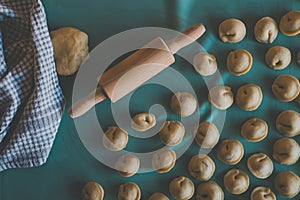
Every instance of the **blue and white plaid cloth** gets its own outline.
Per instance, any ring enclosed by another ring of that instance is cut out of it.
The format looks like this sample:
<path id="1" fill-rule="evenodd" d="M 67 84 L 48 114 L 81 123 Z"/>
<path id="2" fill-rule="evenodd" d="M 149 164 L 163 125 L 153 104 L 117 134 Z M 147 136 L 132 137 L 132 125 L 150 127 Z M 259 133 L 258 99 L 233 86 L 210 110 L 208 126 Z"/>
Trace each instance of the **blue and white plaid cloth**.
<path id="1" fill-rule="evenodd" d="M 64 106 L 64 99 L 59 84 L 54 61 L 52 45 L 47 25 L 45 13 L 42 5 L 39 0 L 0 0 L 0 171 L 11 168 L 18 168 L 38 166 L 46 162 L 60 122 Z"/>

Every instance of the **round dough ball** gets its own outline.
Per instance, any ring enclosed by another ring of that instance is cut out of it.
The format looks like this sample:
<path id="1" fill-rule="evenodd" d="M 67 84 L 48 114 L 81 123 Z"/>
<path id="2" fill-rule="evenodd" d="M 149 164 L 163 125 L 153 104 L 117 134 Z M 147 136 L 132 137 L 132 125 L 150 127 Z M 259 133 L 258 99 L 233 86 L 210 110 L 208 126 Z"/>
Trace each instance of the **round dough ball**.
<path id="1" fill-rule="evenodd" d="M 248 159 L 247 164 L 249 171 L 256 177 L 261 179 L 265 179 L 269 177 L 272 173 L 274 168 L 272 160 L 265 154 L 263 153 L 258 153 L 251 155 Z"/>
<path id="2" fill-rule="evenodd" d="M 82 192 L 83 200 L 102 200 L 104 196 L 104 191 L 102 187 L 102 186 L 95 182 L 89 182 L 85 184 L 82 190 Z"/>
<path id="3" fill-rule="evenodd" d="M 281 172 L 276 175 L 274 182 L 276 191 L 281 195 L 287 198 L 292 198 L 296 196 L 299 193 L 300 189 L 300 180 L 298 176 L 294 173 L 290 171 L 286 171 L 288 172 Z"/>
<path id="4" fill-rule="evenodd" d="M 262 186 L 259 186 L 257 187 L 252 190 L 250 200 L 276 200 L 276 195 L 272 192 L 270 188 Z"/>
<path id="5" fill-rule="evenodd" d="M 192 181 L 188 178 L 183 176 L 181 176 L 172 180 L 169 185 L 169 191 L 172 197 L 176 200 L 187 200 L 191 199 L 194 194 L 194 185 Z"/>
<path id="6" fill-rule="evenodd" d="M 273 146 L 273 157 L 278 163 L 287 165 L 291 165 L 295 164 L 298 160 L 300 156 L 300 148 L 296 141 L 294 139 L 288 138 L 281 138 L 276 141 Z"/>
<path id="7" fill-rule="evenodd" d="M 209 182 L 205 182 L 200 184 L 197 189 L 196 196 L 196 200 L 224 200 L 224 193 L 222 189 L 216 182 L 210 181 Z"/>
<path id="8" fill-rule="evenodd" d="M 148 200 L 169 200 L 169 198 L 165 195 L 161 193 L 155 193 L 151 195 Z"/>
<path id="9" fill-rule="evenodd" d="M 140 162 L 139 158 L 133 155 L 129 154 L 124 154 L 118 158 L 115 165 L 115 169 L 118 171 L 121 176 L 128 177 L 135 175 L 138 171 L 140 166 Z"/>
<path id="10" fill-rule="evenodd" d="M 190 93 L 186 92 L 177 92 L 172 96 L 171 101 L 171 108 L 173 112 L 179 116 L 184 117 L 185 117 L 189 116 L 193 114 L 197 108 L 197 101 L 195 97 Z"/>
<path id="11" fill-rule="evenodd" d="M 185 129 L 181 122 L 179 121 L 166 121 L 164 124 L 164 125 L 159 134 L 160 136 L 161 141 L 166 145 L 169 146 L 175 146 L 181 143 L 185 133 Z"/>
<path id="12" fill-rule="evenodd" d="M 276 120 L 276 128 L 281 134 L 285 136 L 292 137 L 296 136 L 300 134 L 300 114 L 292 110 L 288 110 L 281 112 L 278 116 Z"/>
<path id="13" fill-rule="evenodd" d="M 288 12 L 281 18 L 280 23 L 280 29 L 283 34 L 287 36 L 294 36 L 300 33 L 300 11 L 298 10 L 293 10 Z"/>
<path id="14" fill-rule="evenodd" d="M 245 140 L 249 141 L 250 142 L 258 142 L 263 140 L 267 136 L 268 132 L 268 126 L 266 122 L 264 120 L 256 118 L 250 118 L 243 124 L 241 130 L 241 134 Z"/>
<path id="15" fill-rule="evenodd" d="M 300 67 L 300 51 L 299 49 L 297 56 L 297 62 Z"/>
<path id="16" fill-rule="evenodd" d="M 203 154 L 198 154 L 194 156 L 193 156 L 189 162 L 189 167 L 188 165 L 190 175 L 197 180 L 202 181 L 206 181 L 210 179 L 214 173 L 215 169 L 215 165 L 213 161 L 210 157 Z"/>
<path id="17" fill-rule="evenodd" d="M 253 60 L 252 57 L 252 55 L 247 50 L 241 49 L 239 50 L 232 51 L 228 54 L 227 59 L 227 68 L 230 73 L 237 76 L 241 76 L 241 75 L 245 74 L 251 69 Z"/>
<path id="18" fill-rule="evenodd" d="M 281 46 L 274 46 L 270 48 L 265 55 L 265 61 L 268 66 L 272 69 L 277 70 L 281 70 L 287 68 L 291 61 L 291 54 L 290 50 L 285 47 Z"/>
<path id="19" fill-rule="evenodd" d="M 274 81 L 272 85 L 272 90 L 275 97 L 279 100 L 285 102 L 289 102 L 294 100 L 295 99 L 296 99 L 300 92 L 300 85 L 298 79 L 293 76 L 285 74 L 277 77 Z"/>
<path id="20" fill-rule="evenodd" d="M 152 158 L 152 169 L 159 173 L 164 173 L 168 172 L 174 167 L 176 160 L 176 154 L 173 150 L 165 148 L 155 153 Z"/>
<path id="21" fill-rule="evenodd" d="M 242 109 L 246 111 L 251 111 L 255 110 L 259 107 L 261 103 L 263 98 L 263 94 L 261 89 L 258 85 L 252 84 L 245 84 L 238 89 L 236 97 L 236 102 L 238 106 Z"/>
<path id="22" fill-rule="evenodd" d="M 249 186 L 249 178 L 247 174 L 243 171 L 238 169 L 230 169 L 225 175 L 223 180 L 226 190 L 232 194 L 241 194 L 247 191 Z"/>
<path id="23" fill-rule="evenodd" d="M 238 140 L 230 139 L 225 139 L 219 144 L 217 152 L 217 156 L 219 160 L 226 164 L 233 165 L 237 164 L 242 158 L 244 154 L 244 150 L 243 146 Z"/>
<path id="24" fill-rule="evenodd" d="M 231 18 L 231 19 L 224 20 L 219 26 L 219 35 L 220 39 L 224 42 L 235 43 L 240 42 L 245 37 L 246 33 L 246 28 L 244 23 L 240 20 Z"/>
<path id="25" fill-rule="evenodd" d="M 273 18 L 266 16 L 268 17 L 264 17 L 258 20 L 254 28 L 254 34 L 257 41 L 261 43 L 272 43 L 276 38 L 278 34 L 278 27 L 276 22 Z"/>
<path id="26" fill-rule="evenodd" d="M 214 55 L 210 54 L 206 52 L 201 52 L 197 54 L 196 54 L 193 60 L 193 65 L 196 72 L 203 76 L 207 76 L 212 75 L 216 72 L 217 68 L 217 61 Z"/>
<path id="27" fill-rule="evenodd" d="M 230 107 L 233 103 L 234 99 L 233 94 L 230 87 L 228 86 L 216 86 L 209 90 L 208 98 L 209 102 L 216 108 L 220 110 L 225 110 Z"/>
<path id="28" fill-rule="evenodd" d="M 132 182 L 127 182 L 129 183 L 122 184 L 120 185 L 118 195 L 118 200 L 140 200 L 141 196 L 141 191 L 138 185 Z"/>
<path id="29" fill-rule="evenodd" d="M 134 130 L 139 131 L 141 132 L 146 131 L 150 129 L 156 125 L 156 119 L 155 115 L 154 115 L 150 113 L 140 113 L 136 115 L 135 115 L 131 122 L 131 126 Z"/>
<path id="30" fill-rule="evenodd" d="M 212 148 L 217 144 L 219 140 L 220 134 L 217 128 L 213 123 L 209 122 L 203 122 L 199 124 L 196 134 L 195 139 L 195 140 L 198 145 L 203 148 Z"/>
<path id="31" fill-rule="evenodd" d="M 105 148 L 111 151 L 118 151 L 123 150 L 126 146 L 128 142 L 128 133 L 124 130 L 116 126 L 109 126 L 107 129 L 107 130 L 103 136 L 103 144 Z"/>
<path id="32" fill-rule="evenodd" d="M 87 57 L 89 53 L 88 42 L 88 35 L 80 30 L 70 27 L 64 27 L 50 32 L 50 36 L 51 38 L 54 51 L 54 58 L 56 66 L 57 73 L 60 75 L 66 76 L 74 74 L 78 70 L 80 66 Z"/>

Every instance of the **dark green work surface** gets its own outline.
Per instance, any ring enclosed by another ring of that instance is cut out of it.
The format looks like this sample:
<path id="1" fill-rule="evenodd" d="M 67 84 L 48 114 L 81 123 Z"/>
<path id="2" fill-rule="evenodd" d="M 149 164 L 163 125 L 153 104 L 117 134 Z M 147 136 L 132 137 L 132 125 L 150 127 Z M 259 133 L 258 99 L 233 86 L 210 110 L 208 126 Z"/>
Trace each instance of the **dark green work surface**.
<path id="1" fill-rule="evenodd" d="M 246 166 L 246 160 L 252 153 L 263 152 L 272 157 L 272 146 L 275 140 L 282 137 L 276 130 L 274 122 L 277 115 L 282 111 L 288 109 L 299 111 L 299 107 L 293 102 L 285 103 L 275 100 L 271 91 L 271 85 L 276 76 L 283 74 L 291 74 L 300 79 L 300 68 L 296 63 L 296 54 L 300 46 L 299 35 L 294 37 L 287 37 L 280 33 L 272 45 L 260 44 L 255 41 L 253 34 L 253 29 L 256 21 L 260 18 L 268 15 L 279 21 L 281 16 L 291 9 L 300 9 L 300 0 L 250 0 L 246 1 L 234 0 L 230 1 L 216 0 L 205 1 L 195 0 L 130 0 L 125 1 L 107 0 L 44 0 L 50 30 L 65 26 L 74 26 L 86 32 L 89 36 L 90 49 L 109 37 L 122 31 L 139 27 L 163 27 L 178 30 L 182 30 L 195 23 L 201 22 L 206 25 L 207 32 L 198 42 L 209 52 L 213 53 L 218 61 L 218 66 L 225 84 L 232 86 L 234 94 L 240 85 L 247 83 L 254 83 L 260 85 L 264 94 L 264 99 L 258 111 L 249 112 L 243 111 L 235 104 L 228 110 L 224 127 L 221 136 L 221 140 L 225 138 L 234 138 L 241 141 L 245 149 L 245 155 L 241 162 L 235 166 L 246 171 L 249 175 L 251 183 L 249 190 L 241 195 L 231 195 L 224 189 L 226 199 L 249 199 L 250 193 L 255 186 L 264 185 L 269 187 L 275 192 L 273 181 L 276 174 L 281 171 L 291 170 L 300 176 L 299 161 L 294 165 L 285 167 L 274 162 L 275 169 L 272 176 L 265 180 L 260 180 L 251 175 Z M 39 168 L 6 170 L 0 174 L 0 200 L 16 200 L 20 199 L 29 200 L 73 200 L 81 198 L 80 191 L 86 181 L 97 181 L 102 185 L 105 191 L 105 199 L 115 200 L 120 183 L 130 181 L 136 182 L 142 189 L 142 199 L 146 199 L 154 192 L 162 192 L 170 196 L 168 192 L 168 183 L 175 177 L 182 175 L 190 177 L 187 171 L 188 160 L 199 150 L 196 144 L 192 144 L 188 151 L 180 158 L 172 171 L 166 174 L 149 173 L 145 174 L 138 174 L 130 178 L 122 178 L 113 170 L 103 165 L 91 156 L 82 144 L 79 138 L 72 119 L 65 112 L 47 163 Z M 153 92 L 154 85 L 149 85 L 137 89 L 134 94 L 134 98 L 130 103 L 131 113 L 146 111 L 155 102 L 166 106 L 166 110 L 171 113 L 168 105 L 171 92 L 156 87 L 157 92 Z M 225 67 L 226 56 L 230 50 L 245 48 L 252 53 L 254 60 L 253 67 L 249 73 L 240 77 L 236 77 L 228 73 Z M 222 43 L 219 39 L 217 33 L 219 23 L 225 19 L 233 17 L 243 19 L 247 27 L 247 36 L 242 42 L 235 44 Z M 266 120 L 269 126 L 269 133 L 266 139 L 258 143 L 248 143 L 240 135 L 240 128 L 244 121 L 251 117 L 258 117 Z M 282 45 L 288 47 L 292 53 L 292 62 L 288 68 L 281 71 L 273 71 L 264 64 L 264 55 L 268 48 L 274 45 Z M 190 82 L 194 89 L 201 104 L 207 105 L 207 90 L 203 80 L 185 60 L 176 55 L 176 63 L 171 66 L 182 73 Z M 113 124 L 109 100 L 96 107 L 101 125 L 105 126 Z M 219 183 L 223 187 L 222 178 L 225 172 L 234 167 L 218 162 L 214 150 L 209 154 L 216 163 L 216 171 L 212 179 Z M 70 107 L 73 83 L 76 75 L 69 77 L 61 77 L 60 82 L 67 101 L 66 108 Z M 200 109 L 201 121 L 209 120 L 206 109 Z M 129 146 L 135 145 L 151 149 L 152 144 L 146 141 L 137 145 L 129 142 Z M 285 199 L 277 194 L 277 199 L 281 200 Z M 293 199 L 300 200 L 300 194 Z M 194 180 L 196 187 L 200 182 Z M 298 135 L 295 139 L 300 142 Z"/>

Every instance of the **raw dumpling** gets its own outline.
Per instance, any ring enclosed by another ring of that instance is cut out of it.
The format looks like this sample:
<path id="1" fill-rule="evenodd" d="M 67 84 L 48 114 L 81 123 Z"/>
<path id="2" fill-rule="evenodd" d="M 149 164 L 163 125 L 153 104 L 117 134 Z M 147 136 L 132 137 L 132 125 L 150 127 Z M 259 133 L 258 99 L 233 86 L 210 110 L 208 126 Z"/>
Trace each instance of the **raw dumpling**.
<path id="1" fill-rule="evenodd" d="M 236 97 L 236 102 L 238 106 L 242 109 L 246 111 L 251 111 L 255 110 L 259 107 L 261 103 L 263 98 L 263 94 L 261 89 L 258 85 L 252 84 L 245 84 L 238 89 Z"/>
<path id="2" fill-rule="evenodd" d="M 118 171 L 121 176 L 128 177 L 135 175 L 138 171 L 139 170 L 140 162 L 139 158 L 133 155 L 129 154 L 125 154 L 121 156 L 117 159 L 115 166 L 115 169 Z"/>
<path id="3" fill-rule="evenodd" d="M 220 135 L 218 130 L 216 126 L 213 123 L 209 122 L 203 122 L 199 124 L 196 134 L 195 139 L 195 140 L 198 145 L 203 148 L 212 148 L 218 143 Z"/>
<path id="4" fill-rule="evenodd" d="M 257 186 L 259 187 L 254 188 L 252 192 L 251 191 L 251 196 L 250 200 L 276 200 L 276 197 L 274 193 L 272 192 L 270 188 L 262 186 Z"/>
<path id="5" fill-rule="evenodd" d="M 249 186 L 249 178 L 247 174 L 243 171 L 238 169 L 230 169 L 225 175 L 223 181 L 224 181 L 224 185 L 227 191 L 233 194 L 237 194 L 235 195 L 241 194 L 247 191 Z"/>
<path id="6" fill-rule="evenodd" d="M 258 153 L 251 155 L 248 159 L 247 164 L 249 171 L 256 177 L 261 179 L 265 179 L 269 177 L 272 174 L 273 170 L 273 163 L 272 161 L 266 154 L 262 153 Z"/>
<path id="7" fill-rule="evenodd" d="M 290 165 L 295 164 L 298 160 L 300 156 L 300 148 L 296 141 L 294 139 L 288 138 L 281 138 L 276 141 L 273 146 L 273 157 L 277 162 L 281 164 Z"/>
<path id="8" fill-rule="evenodd" d="M 231 18 L 231 19 L 224 20 L 219 26 L 219 36 L 220 38 L 223 42 L 236 43 L 240 41 L 245 37 L 246 33 L 246 28 L 244 23 L 240 20 Z"/>
<path id="9" fill-rule="evenodd" d="M 208 98 L 209 102 L 216 108 L 220 110 L 225 110 L 230 107 L 233 103 L 234 99 L 233 94 L 230 87 L 228 86 L 216 86 L 209 90 Z"/>
<path id="10" fill-rule="evenodd" d="M 276 191 L 281 195 L 287 198 L 292 198 L 296 196 L 299 193 L 300 189 L 300 180 L 298 176 L 294 173 L 290 171 L 286 171 L 288 172 L 281 172 L 276 175 L 274 182 Z"/>
<path id="11" fill-rule="evenodd" d="M 107 130 L 103 136 L 103 144 L 106 149 L 113 151 L 119 151 L 125 148 L 128 142 L 128 133 L 124 130 L 118 127 L 114 126 L 110 126 Z"/>
<path id="12" fill-rule="evenodd" d="M 169 200 L 169 198 L 165 195 L 161 193 L 155 193 L 151 195 L 148 200 Z"/>
<path id="13" fill-rule="evenodd" d="M 136 115 L 135 115 L 133 119 L 132 118 L 131 126 L 134 130 L 139 131 L 146 131 L 150 129 L 156 125 L 156 119 L 155 115 L 154 115 L 150 113 L 140 113 Z"/>
<path id="14" fill-rule="evenodd" d="M 281 18 L 280 25 L 280 29 L 283 34 L 289 36 L 294 36 L 300 33 L 300 11 L 298 10 L 292 10 L 287 13 Z"/>
<path id="15" fill-rule="evenodd" d="M 228 54 L 227 59 L 227 67 L 228 71 L 234 75 L 239 76 L 245 74 L 251 69 L 253 60 L 252 57 L 252 55 L 247 50 L 241 49 L 239 50 L 232 51 Z"/>
<path id="16" fill-rule="evenodd" d="M 160 136 L 161 141 L 166 145 L 171 146 L 175 146 L 181 143 L 185 133 L 185 129 L 181 122 L 177 121 L 166 121 L 164 124 L 164 125 L 159 134 Z"/>
<path id="17" fill-rule="evenodd" d="M 141 192 L 139 186 L 136 184 L 132 182 L 127 182 L 129 183 L 122 184 L 120 185 L 118 195 L 118 200 L 140 200 L 141 196 Z"/>
<path id="18" fill-rule="evenodd" d="M 217 68 L 217 62 L 215 56 L 206 52 L 201 52 L 197 54 L 196 54 L 193 60 L 193 65 L 196 72 L 203 76 L 207 76 L 212 75 L 216 72 Z"/>
<path id="19" fill-rule="evenodd" d="M 172 96 L 171 101 L 171 108 L 173 112 L 179 116 L 184 117 L 185 117 L 189 116 L 193 114 L 197 108 L 197 101 L 195 97 L 190 93 L 186 92 L 177 92 Z"/>
<path id="20" fill-rule="evenodd" d="M 264 17 L 257 21 L 257 22 L 254 29 L 254 34 L 257 41 L 263 43 L 272 43 L 276 38 L 278 34 L 278 27 L 276 22 L 273 18 L 266 16 L 268 17 Z"/>
<path id="21" fill-rule="evenodd" d="M 187 200 L 191 199 L 194 194 L 194 189 L 195 191 L 194 185 L 192 181 L 186 177 L 182 176 L 181 176 L 172 180 L 169 185 L 169 191 L 172 196 L 175 200 Z"/>
<path id="22" fill-rule="evenodd" d="M 291 54 L 290 50 L 285 47 L 281 46 L 274 46 L 270 48 L 265 55 L 265 61 L 268 66 L 272 69 L 277 70 L 281 70 L 287 68 L 291 61 Z"/>
<path id="23" fill-rule="evenodd" d="M 233 165 L 237 164 L 242 158 L 244 154 L 244 150 L 243 146 L 238 140 L 230 139 L 225 139 L 219 144 L 217 152 L 217 156 L 219 159 L 221 161 L 226 164 Z"/>
<path id="24" fill-rule="evenodd" d="M 285 136 L 292 137 L 296 136 L 300 134 L 300 114 L 292 110 L 288 110 L 281 112 L 278 116 L 276 120 L 276 128 L 281 134 Z"/>
<path id="25" fill-rule="evenodd" d="M 285 74 L 277 77 L 274 81 L 272 85 L 272 90 L 275 97 L 279 100 L 285 102 L 289 102 L 294 100 L 295 99 L 296 99 L 300 92 L 300 85 L 298 80 L 296 77 L 289 75 Z"/>
<path id="26" fill-rule="evenodd" d="M 50 32 L 50 35 L 54 51 L 54 58 L 56 66 L 57 73 L 60 75 L 66 76 L 74 74 L 78 69 L 83 62 L 87 57 L 89 53 L 88 42 L 88 35 L 80 30 L 70 27 L 64 27 Z"/>
<path id="27" fill-rule="evenodd" d="M 210 179 L 214 173 L 215 169 L 215 165 L 213 161 L 210 157 L 203 154 L 198 154 L 194 156 L 193 156 L 190 161 L 189 164 L 189 172 L 191 176 L 197 180 L 202 181 L 206 181 Z"/>
<path id="28" fill-rule="evenodd" d="M 262 140 L 267 136 L 268 132 L 268 126 L 266 122 L 264 120 L 256 118 L 250 118 L 243 124 L 241 130 L 241 134 L 243 137 L 245 139 L 250 142 L 258 142 Z"/>
<path id="29" fill-rule="evenodd" d="M 102 186 L 95 182 L 89 182 L 85 184 L 82 190 L 82 192 L 83 200 L 103 200 L 104 195 L 104 191 L 102 187 Z"/>
<path id="30" fill-rule="evenodd" d="M 224 193 L 222 189 L 217 183 L 213 181 L 208 181 L 210 182 L 205 182 L 200 184 L 197 189 L 196 196 L 196 200 L 224 200 Z"/>
<path id="31" fill-rule="evenodd" d="M 154 170 L 159 173 L 164 173 L 168 172 L 174 167 L 176 160 L 176 154 L 173 150 L 165 148 L 166 149 L 163 149 L 154 154 L 152 158 L 152 166 L 153 170 Z"/>

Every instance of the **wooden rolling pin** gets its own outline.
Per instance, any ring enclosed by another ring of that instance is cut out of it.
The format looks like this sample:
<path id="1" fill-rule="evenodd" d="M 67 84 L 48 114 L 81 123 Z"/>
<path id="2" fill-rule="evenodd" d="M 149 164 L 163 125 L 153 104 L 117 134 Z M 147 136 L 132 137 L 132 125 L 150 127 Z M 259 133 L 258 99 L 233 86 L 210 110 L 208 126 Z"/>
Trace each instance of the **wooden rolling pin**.
<path id="1" fill-rule="evenodd" d="M 192 43 L 205 33 L 205 28 L 203 24 L 199 23 L 192 26 L 166 43 L 160 38 L 156 38 L 141 49 L 140 49 L 104 73 L 99 80 L 97 88 L 87 96 L 81 99 L 71 106 L 69 113 L 73 119 L 82 115 L 90 109 L 96 104 L 101 102 L 108 97 L 113 102 L 117 101 L 169 66 L 176 61 L 175 60 L 173 55 L 182 48 Z"/>

